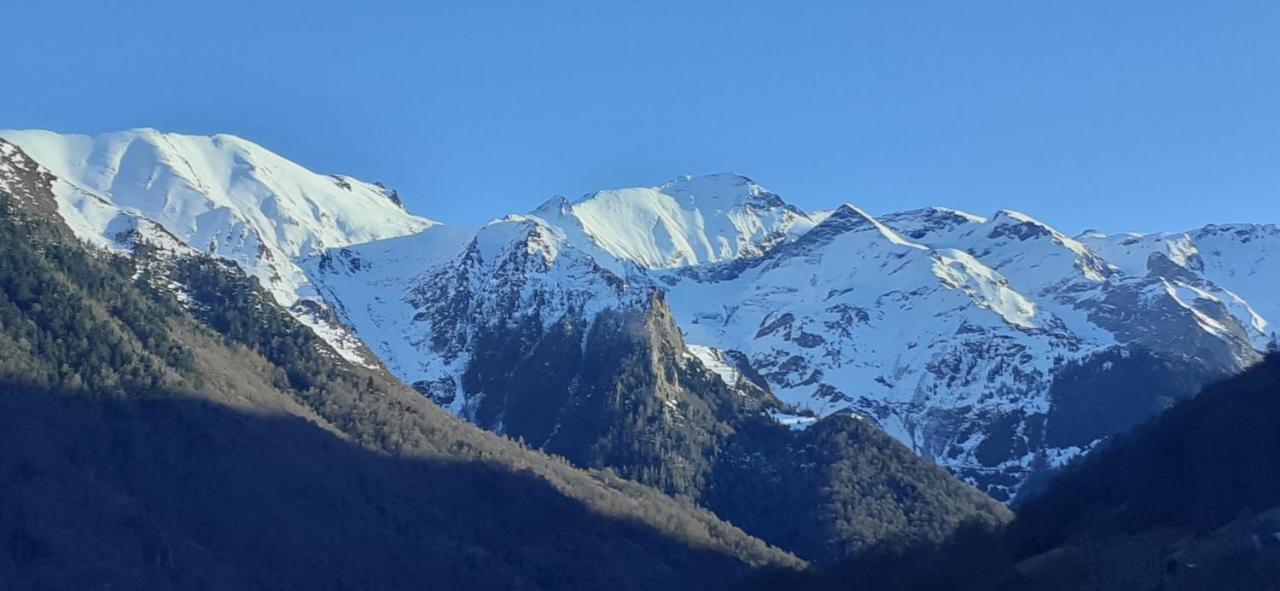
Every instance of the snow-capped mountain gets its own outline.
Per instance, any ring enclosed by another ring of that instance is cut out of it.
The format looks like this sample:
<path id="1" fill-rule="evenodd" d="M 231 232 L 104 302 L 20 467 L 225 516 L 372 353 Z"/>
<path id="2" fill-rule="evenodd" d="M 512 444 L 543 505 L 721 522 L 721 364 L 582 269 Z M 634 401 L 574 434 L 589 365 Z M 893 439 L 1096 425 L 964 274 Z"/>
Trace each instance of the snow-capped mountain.
<path id="1" fill-rule="evenodd" d="M 483 397 L 481 392 L 466 393 L 463 377 L 475 348 L 474 339 L 488 327 L 510 327 L 515 319 L 530 318 L 543 330 L 567 318 L 586 323 L 603 309 L 630 309 L 640 304 L 656 288 L 654 270 L 693 267 L 701 261 L 723 261 L 759 255 L 814 226 L 810 217 L 748 179 L 730 174 L 705 177 L 684 177 L 657 187 L 598 192 L 575 202 L 555 197 L 527 215 L 511 215 L 477 227 L 437 226 L 413 236 L 336 249 L 306 263 L 315 285 L 335 304 L 380 358 L 400 377 L 464 416 Z"/>
<path id="2" fill-rule="evenodd" d="M 1263 314 L 1252 310 L 1229 284 L 1113 263 L 1101 251 L 1021 212 L 1001 211 L 987 217 L 940 208 L 873 216 L 849 204 L 807 215 L 744 176 L 684 177 L 656 187 L 596 192 L 577 201 L 556 198 L 527 215 L 511 216 L 474 229 L 429 230 L 418 236 L 335 250 L 308 266 L 313 279 L 332 301 L 343 302 L 347 320 L 401 376 L 451 409 L 490 428 L 501 429 L 500 410 L 477 414 L 487 394 L 467 373 L 485 333 L 531 321 L 540 328 L 521 337 L 530 352 L 557 322 L 586 323 L 600 310 L 635 306 L 649 290 L 662 290 L 695 355 L 711 367 L 727 353 L 744 362 L 786 405 L 820 416 L 848 409 L 869 417 L 920 452 L 998 495 L 1009 499 L 1037 465 L 1056 465 L 1148 415 L 1160 401 L 1127 401 L 1138 409 L 1119 413 L 1114 426 L 1078 427 L 1076 416 L 1055 420 L 1056 413 L 1075 412 L 1083 377 L 1120 365 L 1111 357 L 1139 350 L 1191 368 L 1172 372 L 1165 389 L 1190 395 L 1200 383 L 1251 365 L 1270 340 Z M 1099 392 L 1122 382 L 1119 369 L 1111 383 L 1086 385 Z"/>
<path id="3" fill-rule="evenodd" d="M 760 257 L 712 269 L 673 274 L 669 300 L 691 341 L 743 351 L 783 401 L 824 414 L 850 407 L 878 421 L 887 431 L 998 496 L 1011 496 L 1037 461 L 1055 465 L 1096 443 L 1096 432 L 1075 435 L 1069 421 L 1054 420 L 1062 399 L 1076 396 L 1060 377 L 1066 369 L 1114 350 L 1141 349 L 1194 360 L 1205 379 L 1237 370 L 1255 361 L 1260 345 L 1253 314 L 1233 314 L 1238 298 L 1213 282 L 1158 275 L 1129 276 L 1079 242 L 1026 215 L 1007 211 L 985 218 L 947 209 L 889 214 L 880 221 L 851 206 L 842 206 L 807 234 Z M 1168 388 L 1190 394 L 1197 386 L 1193 381 Z"/>
<path id="4" fill-rule="evenodd" d="M 1194 301 L 1206 289 L 1210 300 L 1219 300 L 1236 316 L 1256 347 L 1263 349 L 1275 346 L 1280 319 L 1280 290 L 1275 289 L 1275 276 L 1280 259 L 1280 228 L 1273 224 L 1236 224 L 1232 225 L 1210 225 L 1194 231 L 1179 233 L 1107 235 L 1091 231 L 1081 235 L 1080 240 L 1127 273 L 1136 276 L 1152 273 L 1181 280 L 1184 294 Z"/>
<path id="5" fill-rule="evenodd" d="M 540 333 L 566 318 L 586 322 L 604 309 L 631 309 L 649 295 L 568 242 L 563 233 L 534 217 L 510 216 L 479 227 L 435 226 L 419 234 L 333 250 L 303 263 L 315 285 L 391 371 L 454 412 L 471 418 L 484 393 L 463 394 L 463 378 L 481 345 L 477 342 L 486 336 L 502 338 L 502 333 L 515 334 L 524 325 Z M 629 279 L 649 284 L 637 271 Z"/>
<path id="6" fill-rule="evenodd" d="M 656 187 L 599 191 L 575 202 L 555 197 L 531 214 L 559 229 L 571 242 L 595 255 L 629 261 L 648 269 L 681 267 L 761 255 L 770 248 L 813 227 L 816 222 L 811 216 L 784 202 L 780 197 L 746 178 L 736 175 L 721 174 L 699 177 L 685 176 Z"/>
<path id="7" fill-rule="evenodd" d="M 1003 210 L 986 217 L 942 207 L 874 216 L 850 204 L 806 213 L 748 178 L 729 174 L 681 178 L 653 187 L 600 191 L 575 200 L 554 198 L 532 211 L 473 226 L 445 226 L 405 212 L 392 192 L 351 178 L 315 174 L 247 141 L 229 136 L 196 137 L 139 130 L 91 137 L 34 132 L 0 132 L 58 176 L 59 212 L 84 240 L 109 248 L 127 248 L 138 239 L 206 252 L 235 261 L 260 280 L 279 301 L 351 359 L 371 353 L 392 372 L 456 414 L 499 431 L 528 406 L 510 409 L 495 370 L 536 358 L 553 374 L 557 350 L 580 359 L 590 325 L 604 312 L 646 309 L 659 291 L 688 344 L 684 354 L 744 389 L 767 389 L 784 404 L 770 414 L 796 426 L 812 425 L 814 418 L 850 410 L 873 421 L 912 448 L 1000 498 L 1013 498 L 1029 475 L 1087 450 L 1105 436 L 1129 428 L 1168 402 L 1154 392 L 1190 395 L 1205 382 L 1247 367 L 1276 342 L 1280 233 L 1275 226 L 1211 226 L 1182 234 L 1068 236 L 1026 214 Z"/>
<path id="8" fill-rule="evenodd" d="M 35 131 L 2 130 L 0 137 L 14 143 L 57 177 L 54 187 L 61 215 L 83 240 L 112 249 L 140 231 L 149 242 L 173 243 L 173 238 L 188 247 L 234 261 L 259 280 L 281 304 L 328 339 L 338 351 L 352 359 L 362 361 L 358 343 L 340 327 L 328 321 L 323 304 L 294 260 L 333 248 L 417 232 L 433 226 L 436 222 L 406 212 L 392 190 L 344 176 L 316 174 L 251 142 L 231 135 L 197 136 L 162 133 L 148 128 L 91 136 Z"/>

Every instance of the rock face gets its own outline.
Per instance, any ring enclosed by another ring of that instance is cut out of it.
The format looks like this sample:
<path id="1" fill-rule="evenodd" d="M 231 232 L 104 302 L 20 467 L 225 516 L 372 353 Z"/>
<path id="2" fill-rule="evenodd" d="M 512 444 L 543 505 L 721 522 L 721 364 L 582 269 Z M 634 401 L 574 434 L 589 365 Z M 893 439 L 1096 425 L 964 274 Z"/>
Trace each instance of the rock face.
<path id="1" fill-rule="evenodd" d="M 598 328 L 650 313 L 658 291 L 685 344 L 653 350 L 697 360 L 734 388 L 777 403 L 760 411 L 797 427 L 846 411 L 864 417 L 919 453 L 1001 500 L 1013 500 L 1030 475 L 1087 451 L 1109 434 L 1128 428 L 1203 385 L 1255 363 L 1276 341 L 1280 231 L 1269 225 L 1214 226 L 1179 234 L 1070 237 L 1023 213 L 1001 210 L 988 218 L 942 207 L 874 216 L 851 205 L 804 213 L 750 179 L 734 175 L 683 177 L 656 187 L 603 191 L 575 200 L 555 198 L 532 211 L 476 226 L 443 226 L 405 213 L 382 189 L 352 179 L 314 175 L 333 196 L 304 211 L 280 206 L 281 227 L 299 226 L 321 238 L 298 241 L 260 224 L 247 224 L 265 237 L 275 263 L 265 266 L 243 249 L 217 249 L 268 284 L 274 276 L 291 277 L 272 292 L 280 302 L 352 358 L 380 364 L 451 412 L 475 423 L 575 457 L 567 433 L 617 419 L 579 411 L 596 398 L 589 381 L 618 371 L 590 354 Z M 186 207 L 150 207 L 153 193 L 110 192 L 92 180 L 110 177 L 111 166 L 75 157 L 78 140 L 49 141 L 43 134 L 3 133 L 54 163 L 84 161 L 74 177 L 93 189 L 93 200 L 70 190 L 59 193 L 59 211 L 70 220 L 110 206 L 169 233 L 176 243 L 210 252 Z M 329 205 L 351 199 L 386 216 L 360 219 L 362 231 L 334 237 L 322 231 Z M 262 164 L 218 169 L 222 175 L 162 194 L 170 202 L 212 200 L 241 171 L 276 170 Z M 103 226 L 72 225 L 88 239 L 102 240 Z M 261 203 L 287 188 L 262 182 Z M 246 149 L 255 162 L 275 162 L 256 147 Z M 242 145 L 217 137 L 189 141 Z"/>

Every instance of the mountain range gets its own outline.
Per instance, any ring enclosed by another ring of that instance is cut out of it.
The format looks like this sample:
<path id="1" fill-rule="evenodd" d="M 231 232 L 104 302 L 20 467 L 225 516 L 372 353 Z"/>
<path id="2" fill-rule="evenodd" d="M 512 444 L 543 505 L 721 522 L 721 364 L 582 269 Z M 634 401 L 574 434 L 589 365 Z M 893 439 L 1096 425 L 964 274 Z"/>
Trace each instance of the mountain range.
<path id="1" fill-rule="evenodd" d="M 263 298 L 252 306 L 276 308 L 312 335 L 325 362 L 401 382 L 456 417 L 589 469 L 605 470 L 694 502 L 754 536 L 807 560 L 830 563 L 895 534 L 939 541 L 966 519 L 1002 524 L 1008 512 L 936 467 L 1000 501 L 1015 503 L 1034 495 L 1044 475 L 1088 453 L 1210 383 L 1253 366 L 1278 345 L 1280 228 L 1273 225 L 1218 225 L 1180 233 L 1069 236 L 1024 213 L 1002 210 L 986 217 L 944 207 L 873 215 L 849 203 L 806 212 L 748 178 L 731 174 L 681 177 L 654 187 L 599 191 L 574 200 L 554 197 L 529 211 L 474 225 L 448 225 L 408 212 L 394 190 L 341 175 L 319 175 L 234 135 L 186 136 L 143 129 L 93 136 L 0 130 L 6 158 L 0 173 L 22 170 L 25 185 L 48 183 L 46 210 L 92 251 L 133 261 L 136 275 L 222 334 L 234 334 L 240 324 L 210 320 L 229 300 L 197 279 L 211 265 L 252 278 Z M 312 370 L 284 370 L 286 390 L 313 391 Z"/>
<path id="2" fill-rule="evenodd" d="M 692 355 L 735 387 L 740 381 L 769 391 L 782 403 L 773 416 L 797 428 L 846 410 L 868 419 L 922 455 L 1000 499 L 1012 500 L 1036 466 L 1057 466 L 1212 380 L 1249 366 L 1276 343 L 1280 230 L 1273 225 L 1212 225 L 1183 233 L 1068 236 L 1026 214 L 1003 210 L 986 217 L 941 207 L 873 216 L 850 204 L 806 213 L 744 176 L 683 177 L 652 188 L 605 190 L 572 200 L 556 197 L 532 210 L 472 226 L 446 225 L 406 212 L 394 191 L 344 176 L 315 174 L 247 141 L 231 136 L 196 137 L 137 130 L 94 137 L 11 131 L 0 133 L 55 174 L 59 210 L 80 238 L 106 248 L 128 249 L 131 234 L 180 250 L 191 249 L 235 262 L 260 281 L 278 302 L 353 362 L 384 366 L 453 413 L 479 425 L 545 445 L 553 424 L 521 430 L 497 387 L 524 379 L 517 371 L 505 376 L 479 375 L 492 348 L 477 345 L 495 327 L 530 324 L 512 356 L 528 355 L 557 324 L 588 325 L 604 311 L 640 310 L 660 291 Z M 1132 391 L 1126 384 L 1156 367 L 1169 383 L 1157 400 Z M 556 406 L 551 396 L 533 405 Z M 1111 400 L 1102 413 L 1096 399 Z"/>

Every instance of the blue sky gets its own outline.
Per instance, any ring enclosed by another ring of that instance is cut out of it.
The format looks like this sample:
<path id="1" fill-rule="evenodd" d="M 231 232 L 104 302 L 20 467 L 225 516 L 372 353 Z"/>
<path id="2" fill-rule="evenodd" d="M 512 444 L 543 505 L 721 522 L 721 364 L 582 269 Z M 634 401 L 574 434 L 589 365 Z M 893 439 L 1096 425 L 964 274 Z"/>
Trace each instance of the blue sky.
<path id="1" fill-rule="evenodd" d="M 1211 222 L 1280 222 L 1280 10 L 1278 2 L 1086 1 L 902 2 L 103 2 L 45 1 L 0 6 L 5 87 L 0 92 L 0 126 L 94 132 L 141 126 L 191 133 L 227 132 L 249 138 L 318 171 L 343 173 L 396 186 L 414 211 L 446 221 L 467 222 L 531 208 L 555 193 L 574 197 L 598 188 L 655 184 L 680 174 L 731 171 L 745 173 L 804 208 L 851 202 L 876 213 L 939 203 L 984 214 L 1003 207 L 1022 210 L 1068 231 L 1185 229 Z"/>

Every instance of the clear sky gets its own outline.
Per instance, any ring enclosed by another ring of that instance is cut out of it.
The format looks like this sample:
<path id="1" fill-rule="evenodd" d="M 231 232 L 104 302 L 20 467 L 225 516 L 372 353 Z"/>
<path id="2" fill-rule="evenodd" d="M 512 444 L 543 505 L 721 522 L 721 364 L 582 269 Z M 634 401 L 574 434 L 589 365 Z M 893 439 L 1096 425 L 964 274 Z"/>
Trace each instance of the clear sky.
<path id="1" fill-rule="evenodd" d="M 598 188 L 656 184 L 680 174 L 731 171 L 747 174 L 803 208 L 820 208 L 850 201 L 873 213 L 938 204 L 985 214 L 1002 207 L 1022 210 L 1070 232 L 1177 229 L 1233 221 L 1280 222 L 1280 2 L 1097 1 L 669 2 L 270 2 L 118 2 L 41 0 L 0 5 L 2 72 L 0 126 L 93 132 L 143 126 L 189 133 L 227 132 L 246 137 L 318 171 L 347 174 L 396 186 L 412 210 L 447 222 L 470 222 L 532 208 L 554 193 L 575 197 Z"/>

